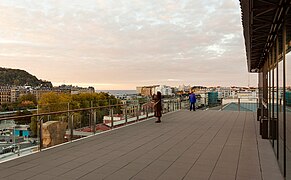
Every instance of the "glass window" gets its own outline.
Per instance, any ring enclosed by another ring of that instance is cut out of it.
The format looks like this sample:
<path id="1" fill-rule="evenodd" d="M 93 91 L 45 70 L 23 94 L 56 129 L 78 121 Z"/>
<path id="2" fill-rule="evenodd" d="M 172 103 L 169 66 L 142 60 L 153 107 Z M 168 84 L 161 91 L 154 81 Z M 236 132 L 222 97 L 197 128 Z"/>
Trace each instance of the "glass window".
<path id="1" fill-rule="evenodd" d="M 274 143 L 274 148 L 276 155 L 278 151 L 278 145 L 277 141 L 278 137 L 278 133 L 277 129 L 278 125 L 278 112 L 277 114 L 278 108 L 278 101 L 277 96 L 278 94 L 277 81 L 278 83 L 277 78 L 277 72 L 278 74 L 277 69 L 278 71 L 277 63 L 276 65 L 273 72 L 274 72 L 274 83 L 273 88 L 274 86 L 273 91 L 274 89 L 273 94 L 273 119 L 274 125 L 273 129 L 274 135 L 273 139 Z"/>
<path id="2" fill-rule="evenodd" d="M 269 64 L 268 79 L 269 77 L 268 82 L 268 111 L 269 127 L 269 135 L 270 139 L 274 139 L 272 137 L 273 132 L 272 134 L 273 128 L 272 130 L 273 126 L 272 118 L 273 116 L 273 111 L 272 107 L 273 109 L 272 94 L 273 79 L 273 75 L 272 71 L 273 72 L 271 68 L 271 62 L 273 62 L 269 60 Z M 274 145 L 272 140 L 272 146 Z"/>
<path id="3" fill-rule="evenodd" d="M 286 92 L 285 96 L 286 100 L 286 157 L 286 173 L 287 179 L 291 179 L 291 54 L 290 52 L 287 56 L 286 61 L 286 70 L 285 68 L 286 74 Z"/>
<path id="4" fill-rule="evenodd" d="M 283 110 L 283 63 L 281 60 L 278 64 L 278 102 L 279 107 L 278 118 L 278 127 L 279 125 L 278 132 L 278 138 L 279 148 L 278 152 L 279 158 L 278 157 L 279 163 L 279 165 L 282 171 L 283 171 L 284 167 L 284 130 Z"/>

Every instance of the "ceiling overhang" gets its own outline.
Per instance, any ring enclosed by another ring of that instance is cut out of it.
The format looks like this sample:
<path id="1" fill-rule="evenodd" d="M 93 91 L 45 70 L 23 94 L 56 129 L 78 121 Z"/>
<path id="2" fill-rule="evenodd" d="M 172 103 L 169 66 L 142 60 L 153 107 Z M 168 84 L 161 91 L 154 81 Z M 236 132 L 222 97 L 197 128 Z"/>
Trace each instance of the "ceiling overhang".
<path id="1" fill-rule="evenodd" d="M 271 48 L 274 44 L 277 37 L 281 33 L 282 26 L 284 21 L 288 16 L 288 12 L 290 5 L 290 0 L 240 0 L 242 15 L 242 20 L 243 30 L 245 42 L 247 61 L 248 69 L 249 72 L 259 72 L 268 56 Z"/>

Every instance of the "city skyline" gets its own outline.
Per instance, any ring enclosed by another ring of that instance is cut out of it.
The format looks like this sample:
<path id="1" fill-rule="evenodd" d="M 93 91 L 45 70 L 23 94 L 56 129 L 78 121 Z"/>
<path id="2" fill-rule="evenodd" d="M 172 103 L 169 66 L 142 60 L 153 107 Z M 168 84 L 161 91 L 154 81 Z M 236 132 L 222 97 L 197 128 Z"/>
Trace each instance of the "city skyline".
<path id="1" fill-rule="evenodd" d="M 170 1 L 129 1 L 124 2 L 108 1 L 78 1 L 14 1 L 4 0 L 0 2 L 1 18 L 0 58 L 1 66 L 7 68 L 15 68 L 25 70 L 41 79 L 51 81 L 54 85 L 67 84 L 82 86 L 92 86 L 99 90 L 118 89 L 133 89 L 137 86 L 157 84 L 164 84 L 172 86 L 186 85 L 221 86 L 257 86 L 257 74 L 248 74 L 244 43 L 242 32 L 241 15 L 239 1 L 215 0 L 204 1 L 186 0 L 177 3 Z"/>

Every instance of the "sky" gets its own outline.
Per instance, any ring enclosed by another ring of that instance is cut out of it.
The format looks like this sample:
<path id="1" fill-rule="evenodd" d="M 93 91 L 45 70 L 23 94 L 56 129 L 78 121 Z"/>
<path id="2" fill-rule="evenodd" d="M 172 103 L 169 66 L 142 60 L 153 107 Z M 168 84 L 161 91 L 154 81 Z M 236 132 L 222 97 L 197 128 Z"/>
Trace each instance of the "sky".
<path id="1" fill-rule="evenodd" d="M 52 81 L 53 85 L 68 84 L 83 86 L 93 86 L 98 90 L 113 89 L 134 89 L 139 86 L 160 84 L 174 86 L 182 85 L 225 86 L 257 86 L 257 74 L 249 74 L 247 70 L 247 64 L 241 19 L 239 0 L 125 0 L 121 1 L 117 0 L 0 0 L 0 67 L 23 69 L 41 79 Z"/>

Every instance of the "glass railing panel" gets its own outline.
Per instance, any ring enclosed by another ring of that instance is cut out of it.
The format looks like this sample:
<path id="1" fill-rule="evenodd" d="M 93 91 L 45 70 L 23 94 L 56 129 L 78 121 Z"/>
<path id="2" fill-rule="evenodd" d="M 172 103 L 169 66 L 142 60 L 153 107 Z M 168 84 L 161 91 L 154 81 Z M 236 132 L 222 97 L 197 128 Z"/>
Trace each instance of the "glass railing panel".
<path id="1" fill-rule="evenodd" d="M 82 138 L 117 127 L 149 118 L 154 116 L 154 108 L 150 99 L 144 99 L 142 100 L 133 100 L 125 102 L 118 100 L 79 101 L 78 103 L 60 103 L 40 105 L 35 113 L 19 117 L 0 117 L 0 125 L 2 130 L 0 136 L 0 162 L 15 157 L 49 148 L 64 143 L 73 141 Z M 163 107 L 164 113 L 171 112 L 178 110 L 183 106 L 187 106 L 188 102 L 184 102 L 176 98 L 170 99 L 163 99 Z M 7 125 L 6 129 L 1 126 Z"/>

